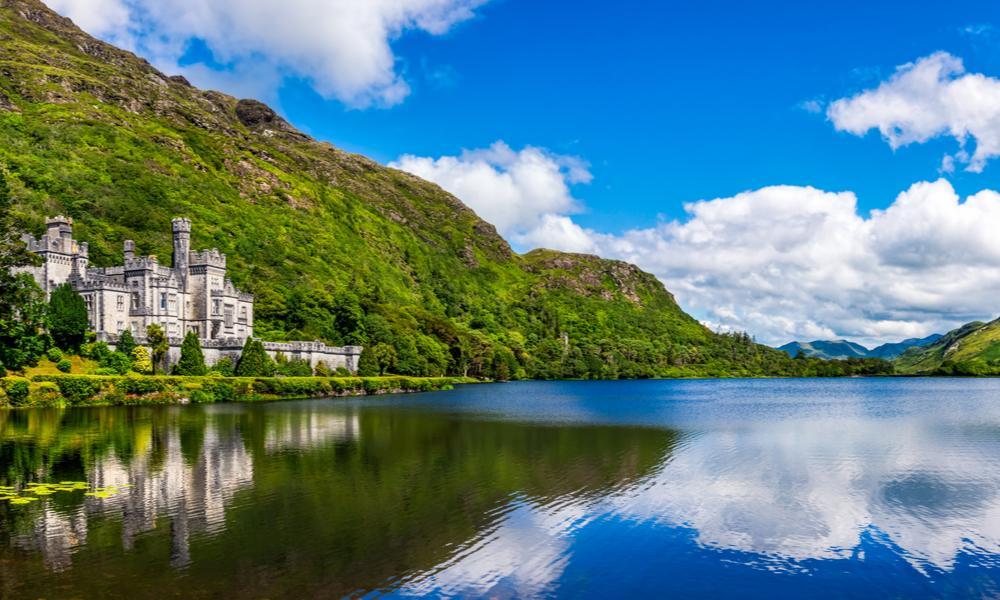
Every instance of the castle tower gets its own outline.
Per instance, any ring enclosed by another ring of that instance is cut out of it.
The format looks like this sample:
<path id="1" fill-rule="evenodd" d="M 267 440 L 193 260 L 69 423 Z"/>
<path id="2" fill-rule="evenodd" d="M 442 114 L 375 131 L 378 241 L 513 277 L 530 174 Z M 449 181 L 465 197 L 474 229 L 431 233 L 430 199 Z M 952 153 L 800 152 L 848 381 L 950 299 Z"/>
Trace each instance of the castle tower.
<path id="1" fill-rule="evenodd" d="M 189 261 L 191 224 L 190 219 L 184 218 L 175 218 L 172 220 L 173 240 L 173 267 L 183 290 L 187 281 Z"/>
<path id="2" fill-rule="evenodd" d="M 132 240 L 125 240 L 123 247 L 124 260 L 127 261 L 135 259 L 135 242 Z"/>

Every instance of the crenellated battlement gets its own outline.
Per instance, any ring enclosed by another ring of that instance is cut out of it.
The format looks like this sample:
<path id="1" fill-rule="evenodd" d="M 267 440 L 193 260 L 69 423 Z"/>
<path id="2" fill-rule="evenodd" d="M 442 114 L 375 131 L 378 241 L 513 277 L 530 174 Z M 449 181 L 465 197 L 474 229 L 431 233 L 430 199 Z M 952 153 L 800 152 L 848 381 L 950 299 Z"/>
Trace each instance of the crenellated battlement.
<path id="1" fill-rule="evenodd" d="M 194 251 L 190 252 L 189 263 L 190 267 L 201 266 L 210 266 L 225 269 L 227 262 L 226 255 L 215 248 L 198 251 Z"/>

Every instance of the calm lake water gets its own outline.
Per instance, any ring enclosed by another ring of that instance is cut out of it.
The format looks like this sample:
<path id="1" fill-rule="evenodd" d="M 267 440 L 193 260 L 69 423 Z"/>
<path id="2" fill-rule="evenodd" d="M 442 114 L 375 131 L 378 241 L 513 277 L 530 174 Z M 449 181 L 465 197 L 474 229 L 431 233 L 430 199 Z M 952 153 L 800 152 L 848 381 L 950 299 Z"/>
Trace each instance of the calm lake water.
<path id="1" fill-rule="evenodd" d="M 745 597 L 994 597 L 1000 594 L 1000 380 L 856 379 L 518 383 L 468 386 L 450 392 L 364 399 L 177 407 L 0 411 L 0 484 L 20 489 L 30 482 L 87 482 L 89 490 L 52 489 L 26 504 L 0 501 L 0 597 L 335 597 L 339 596 L 610 597 L 725 595 Z"/>

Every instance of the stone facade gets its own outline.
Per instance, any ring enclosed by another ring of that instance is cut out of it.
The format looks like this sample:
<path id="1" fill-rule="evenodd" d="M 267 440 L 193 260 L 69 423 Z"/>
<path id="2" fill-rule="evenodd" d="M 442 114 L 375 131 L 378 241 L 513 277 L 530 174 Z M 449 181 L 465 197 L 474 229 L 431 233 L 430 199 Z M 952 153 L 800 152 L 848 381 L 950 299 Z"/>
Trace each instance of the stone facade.
<path id="1" fill-rule="evenodd" d="M 224 357 L 238 358 L 246 338 L 253 336 L 253 296 L 237 289 L 227 275 L 226 256 L 216 249 L 192 251 L 190 247 L 191 223 L 186 217 L 173 219 L 173 260 L 171 266 L 162 265 L 155 256 L 136 256 L 134 241 L 124 241 L 122 266 L 90 268 L 87 243 L 80 243 L 73 239 L 72 219 L 58 216 L 47 220 L 46 234 L 37 239 L 30 235 L 23 236 L 28 248 L 45 258 L 41 266 L 23 269 L 32 274 L 47 296 L 59 285 L 69 283 L 85 299 L 92 328 L 99 339 L 113 346 L 122 332 L 128 328 L 139 343 L 144 341 L 146 329 L 150 324 L 160 324 L 170 340 L 169 364 L 177 361 L 183 336 L 192 331 L 198 335 L 209 365 Z M 319 342 L 264 342 L 265 348 L 272 357 L 280 352 L 289 358 L 307 360 L 313 368 L 322 361 L 330 368 L 344 367 L 352 372 L 356 370 L 361 347 L 331 347 Z"/>

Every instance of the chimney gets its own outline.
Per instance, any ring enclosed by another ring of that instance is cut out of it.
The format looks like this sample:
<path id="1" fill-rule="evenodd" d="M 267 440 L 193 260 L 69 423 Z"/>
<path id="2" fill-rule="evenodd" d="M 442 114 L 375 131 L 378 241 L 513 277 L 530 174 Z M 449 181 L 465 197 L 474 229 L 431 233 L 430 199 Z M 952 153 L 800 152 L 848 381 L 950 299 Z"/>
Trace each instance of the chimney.
<path id="1" fill-rule="evenodd" d="M 133 260 L 135 257 L 135 244 L 133 240 L 124 240 L 124 257 L 125 261 Z"/>

